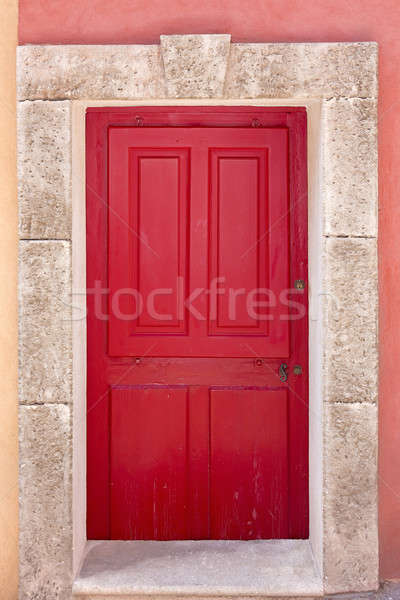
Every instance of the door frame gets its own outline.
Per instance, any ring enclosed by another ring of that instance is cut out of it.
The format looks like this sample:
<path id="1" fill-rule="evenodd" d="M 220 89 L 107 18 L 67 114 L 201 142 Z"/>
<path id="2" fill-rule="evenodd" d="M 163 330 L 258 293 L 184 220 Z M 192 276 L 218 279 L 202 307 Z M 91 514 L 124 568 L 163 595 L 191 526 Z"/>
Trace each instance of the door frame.
<path id="1" fill-rule="evenodd" d="M 279 101 L 271 100 L 223 101 L 191 100 L 140 102 L 99 102 L 81 101 L 73 103 L 72 120 L 73 213 L 72 230 L 73 247 L 72 258 L 72 286 L 77 314 L 86 314 L 86 221 L 85 204 L 86 200 L 85 179 L 85 116 L 87 108 L 139 107 L 187 107 L 232 108 L 237 107 L 270 108 L 275 109 L 297 107 L 306 107 L 307 115 L 308 217 L 308 271 L 309 293 L 309 504 L 309 539 L 317 561 L 322 560 L 322 464 L 318 457 L 322 457 L 322 392 L 320 375 L 322 367 L 322 313 L 321 296 L 317 294 L 313 296 L 311 290 L 321 290 L 323 285 L 321 274 L 322 240 L 319 234 L 322 226 L 322 206 L 319 176 L 321 165 L 320 147 L 321 124 L 321 104 L 319 100 L 301 99 L 297 101 L 284 99 Z M 75 467 L 74 504 L 74 528 L 78 549 L 77 556 L 81 557 L 86 544 L 86 320 L 73 321 L 73 348 L 74 412 L 74 454 Z M 85 367 L 82 371 L 82 359 Z"/>
<path id="2" fill-rule="evenodd" d="M 306 106 L 308 114 L 309 159 L 310 407 L 310 545 L 320 573 L 319 592 L 307 585 L 303 593 L 313 596 L 324 593 L 377 589 L 378 575 L 377 482 L 377 403 L 378 381 L 377 330 L 377 44 L 373 42 L 327 43 L 231 43 L 229 35 L 161 36 L 161 45 L 38 45 L 18 47 L 18 168 L 20 192 L 20 488 L 20 557 L 22 594 L 53 593 L 53 583 L 68 596 L 74 576 L 88 548 L 85 536 L 85 343 L 84 164 L 84 114 L 86 106 L 203 105 Z M 283 595 L 298 595 L 284 576 L 286 586 Z M 72 270 L 70 263 L 72 211 Z M 70 302 L 72 272 L 74 299 Z M 266 586 L 258 592 L 265 595 L 271 588 Z"/>

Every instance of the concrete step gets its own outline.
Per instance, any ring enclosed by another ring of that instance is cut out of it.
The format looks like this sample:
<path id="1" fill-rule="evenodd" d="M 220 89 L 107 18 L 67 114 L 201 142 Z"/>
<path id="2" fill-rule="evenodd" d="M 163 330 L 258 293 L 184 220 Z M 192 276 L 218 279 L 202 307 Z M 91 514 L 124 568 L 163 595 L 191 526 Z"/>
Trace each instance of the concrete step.
<path id="1" fill-rule="evenodd" d="M 205 599 L 212 598 L 247 598 L 251 597 L 274 598 L 316 598 L 322 596 L 322 583 L 316 569 L 308 540 L 212 541 L 109 541 L 89 542 L 81 570 L 74 584 L 73 592 L 75 600 L 109 600 L 119 598 L 130 599 L 187 598 Z"/>

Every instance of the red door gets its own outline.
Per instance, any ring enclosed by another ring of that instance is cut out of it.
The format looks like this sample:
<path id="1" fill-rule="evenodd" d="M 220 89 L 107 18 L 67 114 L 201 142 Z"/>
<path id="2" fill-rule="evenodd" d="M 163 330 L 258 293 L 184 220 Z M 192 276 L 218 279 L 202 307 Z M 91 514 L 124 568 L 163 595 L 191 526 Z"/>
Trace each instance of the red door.
<path id="1" fill-rule="evenodd" d="M 88 443 L 88 539 L 239 539 L 300 538 L 308 536 L 308 388 L 306 132 L 306 117 L 304 109 L 204 108 L 88 109 L 87 120 Z"/>

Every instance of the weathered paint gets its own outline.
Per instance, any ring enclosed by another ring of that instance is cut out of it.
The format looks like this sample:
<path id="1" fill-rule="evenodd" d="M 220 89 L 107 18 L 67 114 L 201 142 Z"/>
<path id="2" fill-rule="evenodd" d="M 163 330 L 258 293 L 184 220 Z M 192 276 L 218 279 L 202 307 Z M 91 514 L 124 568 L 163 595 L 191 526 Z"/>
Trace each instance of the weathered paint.
<path id="1" fill-rule="evenodd" d="M 96 299 L 88 295 L 88 447 L 88 539 L 237 539 L 304 538 L 308 536 L 308 395 L 307 318 L 295 319 L 299 308 L 308 313 L 306 288 L 295 295 L 296 306 L 288 306 L 286 292 L 296 277 L 307 281 L 307 224 L 306 179 L 306 113 L 300 108 L 159 108 L 138 109 L 90 108 L 87 114 L 87 289 L 99 282 L 110 289 L 108 304 L 109 321 L 99 319 Z M 245 293 L 259 288 L 261 301 L 266 301 L 261 289 L 269 288 L 272 300 L 267 319 L 257 318 L 264 309 L 246 310 Z M 218 276 L 225 288 L 240 293 L 233 318 L 227 294 L 220 295 L 213 310 L 212 289 Z M 106 155 L 108 159 L 108 203 L 98 201 L 106 191 Z M 132 301 L 133 294 L 119 294 L 119 290 L 137 290 L 142 302 Z M 285 360 L 289 375 L 283 381 L 278 367 Z M 301 378 L 292 373 L 295 362 L 304 365 Z M 155 127 L 131 127 L 136 118 Z M 181 308 L 180 294 L 191 303 L 186 311 Z M 262 127 L 249 126 L 256 117 Z M 98 398 L 109 396 L 109 402 L 99 403 Z M 136 319 L 122 318 L 137 313 Z M 159 318 L 171 313 L 171 320 Z"/>
<path id="2" fill-rule="evenodd" d="M 400 339 L 397 333 L 400 326 L 400 292 L 398 234 L 400 227 L 399 182 L 400 150 L 398 140 L 400 129 L 400 70 L 398 70 L 400 10 L 397 0 L 371 0 L 367 3 L 363 0 L 338 0 L 334 3 L 317 0 L 307 3 L 299 3 L 294 0 L 216 0 L 173 0 L 167 3 L 163 0 L 95 0 L 85 0 L 72 4 L 66 0 L 21 0 L 20 5 L 20 43 L 158 43 L 160 33 L 231 33 L 233 41 L 261 42 L 266 41 L 352 41 L 375 40 L 380 44 L 380 92 L 379 115 L 380 185 L 380 365 L 380 528 L 381 578 L 400 577 L 400 455 L 398 451 L 400 423 L 400 383 L 397 376 Z"/>

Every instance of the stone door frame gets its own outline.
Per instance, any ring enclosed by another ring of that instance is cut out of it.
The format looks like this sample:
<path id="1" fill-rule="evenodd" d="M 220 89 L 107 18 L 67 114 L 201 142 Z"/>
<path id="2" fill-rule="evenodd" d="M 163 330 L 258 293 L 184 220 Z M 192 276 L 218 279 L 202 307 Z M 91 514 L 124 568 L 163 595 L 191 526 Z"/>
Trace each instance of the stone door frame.
<path id="1" fill-rule="evenodd" d="M 377 45 L 373 43 L 275 44 L 231 44 L 229 35 L 192 35 L 184 36 L 161 36 L 160 46 L 21 46 L 18 51 L 18 160 L 20 223 L 20 557 L 21 597 L 70 598 L 73 579 L 87 550 L 85 531 L 85 251 L 84 114 L 87 106 L 202 105 L 306 106 L 308 115 L 310 343 L 310 544 L 321 579 L 320 594 L 373 589 L 378 585 L 377 493 L 377 213 Z"/>

